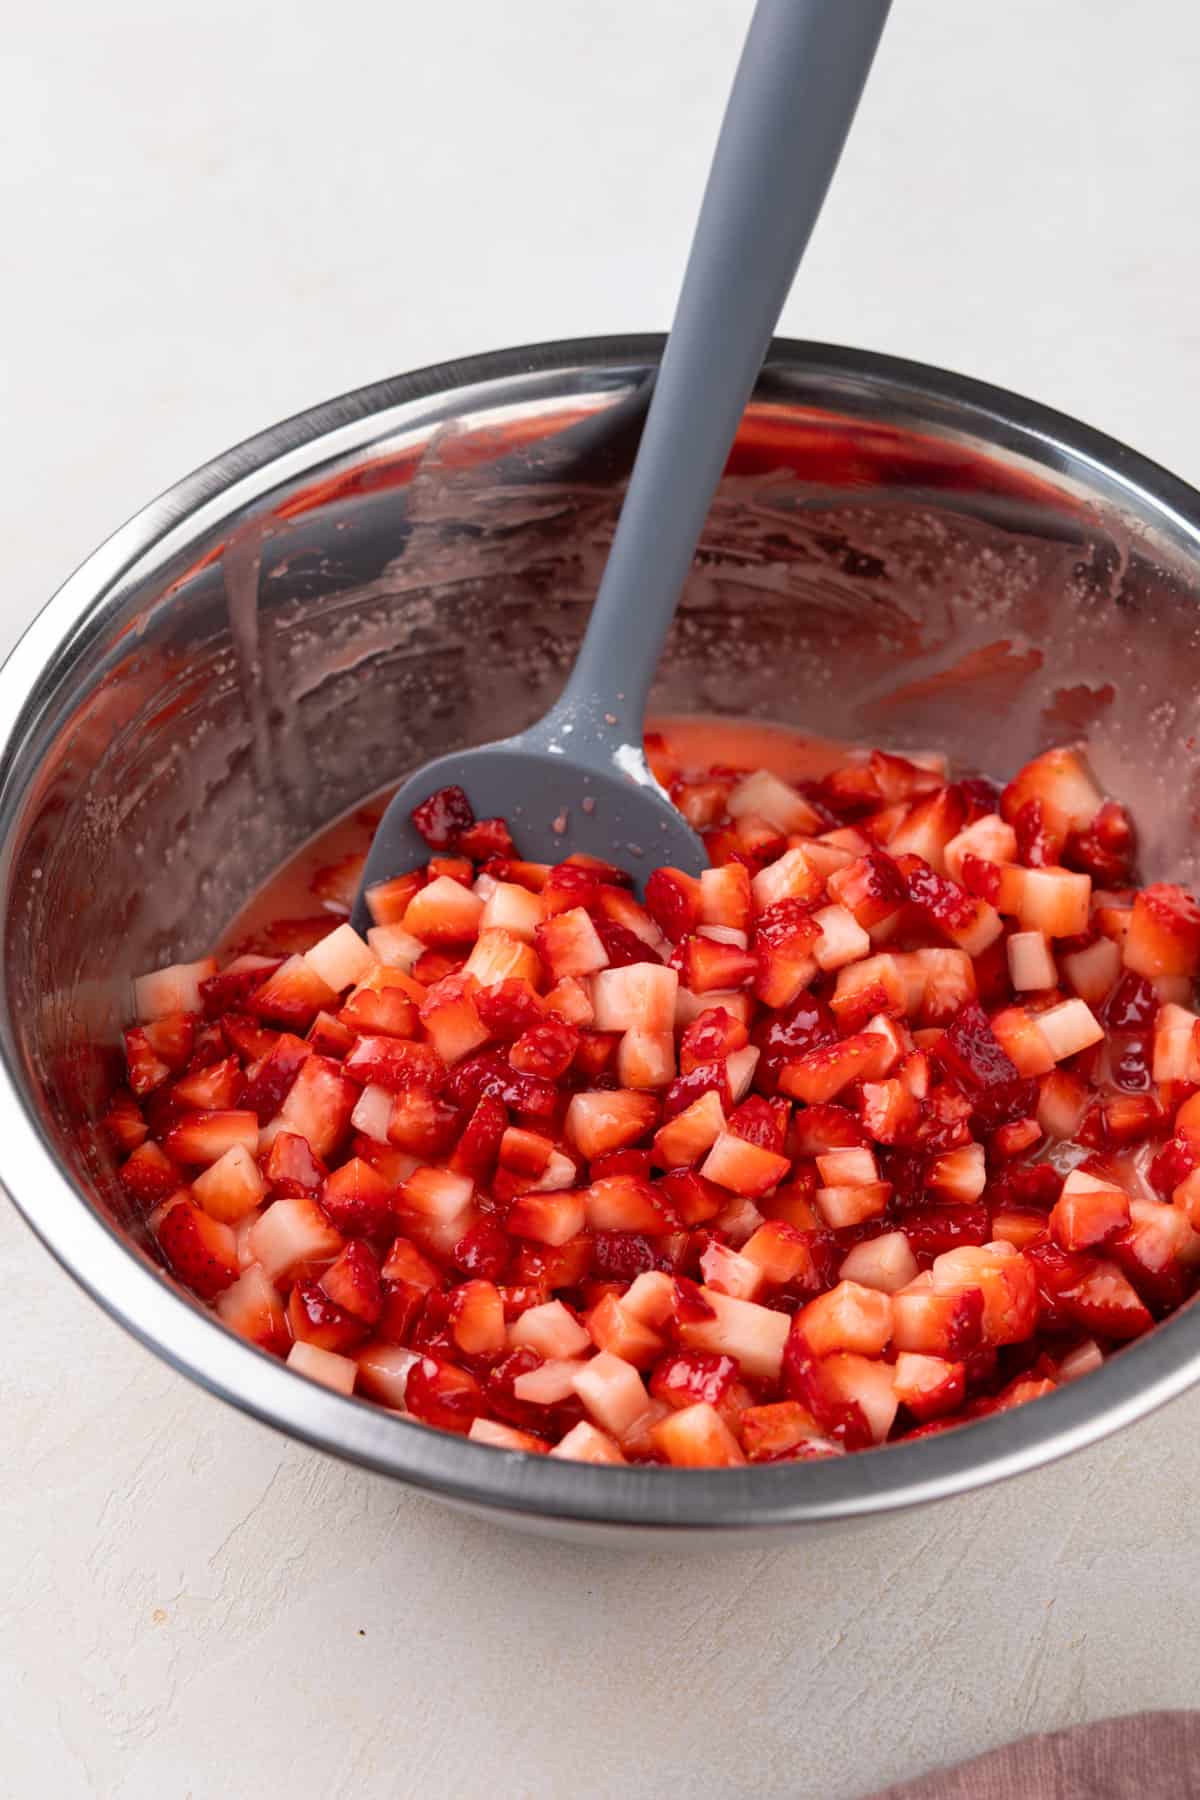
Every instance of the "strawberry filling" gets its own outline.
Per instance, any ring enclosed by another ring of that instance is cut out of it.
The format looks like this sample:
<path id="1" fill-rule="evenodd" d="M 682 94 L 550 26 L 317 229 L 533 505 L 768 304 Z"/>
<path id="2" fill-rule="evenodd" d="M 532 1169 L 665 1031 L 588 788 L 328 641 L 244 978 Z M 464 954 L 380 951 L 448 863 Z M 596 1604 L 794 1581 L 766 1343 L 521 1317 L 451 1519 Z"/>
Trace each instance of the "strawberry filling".
<path id="1" fill-rule="evenodd" d="M 523 862 L 503 819 L 477 820 L 461 789 L 434 794 L 413 814 L 430 859 L 372 891 L 366 940 L 347 923 L 375 814 L 336 826 L 322 867 L 308 851 L 285 913 L 255 902 L 227 953 L 142 976 L 125 1042 L 127 1076 L 98 1119 L 125 1188 L 171 1273 L 233 1330 L 322 1384 L 499 1449 L 602 1463 L 724 1467 L 841 1455 L 966 1422 L 1076 1380 L 1193 1295 L 1200 1278 L 1200 905 L 1176 885 L 1136 886 L 1134 827 L 1071 747 L 1036 757 L 1002 791 L 979 779 L 948 782 L 936 761 L 875 752 L 803 780 L 796 747 L 781 737 L 778 769 L 690 765 L 667 733 L 650 745 L 656 773 L 706 842 L 713 865 L 698 878 L 668 867 L 650 873 L 640 902 L 629 873 L 581 856 L 552 867 Z"/>

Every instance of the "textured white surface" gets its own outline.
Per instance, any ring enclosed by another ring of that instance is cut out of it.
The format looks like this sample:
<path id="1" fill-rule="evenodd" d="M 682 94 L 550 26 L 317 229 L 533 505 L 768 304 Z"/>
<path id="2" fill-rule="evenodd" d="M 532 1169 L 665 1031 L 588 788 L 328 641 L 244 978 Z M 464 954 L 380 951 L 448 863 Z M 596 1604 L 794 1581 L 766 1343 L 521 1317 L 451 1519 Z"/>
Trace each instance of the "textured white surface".
<path id="1" fill-rule="evenodd" d="M 801 1796 L 833 1800 L 1029 1730 L 1195 1698 L 1199 1396 L 1059 1468 L 949 1506 L 810 1544 L 687 1557 L 583 1553 L 498 1533 L 287 1444 L 218 1405 L 157 1363 L 79 1296 L 6 1208 L 0 1214 L 6 1353 L 0 1366 L 0 1707 L 8 1723 L 0 1789 L 7 1796 L 374 1800 L 404 1796 Z M 0 51 L 0 313 L 4 326 L 3 632 L 6 643 L 74 562 L 149 495 L 240 436 L 333 392 L 426 361 L 537 338 L 664 326 L 747 5 L 741 0 L 461 0 L 450 6 L 113 0 L 102 10 L 63 0 L 13 12 Z M 1010 0 L 1006 6 L 902 0 L 784 329 L 934 360 L 1042 396 L 1198 479 L 1200 12 L 1183 0 L 1138 12 L 1114 0 Z"/>

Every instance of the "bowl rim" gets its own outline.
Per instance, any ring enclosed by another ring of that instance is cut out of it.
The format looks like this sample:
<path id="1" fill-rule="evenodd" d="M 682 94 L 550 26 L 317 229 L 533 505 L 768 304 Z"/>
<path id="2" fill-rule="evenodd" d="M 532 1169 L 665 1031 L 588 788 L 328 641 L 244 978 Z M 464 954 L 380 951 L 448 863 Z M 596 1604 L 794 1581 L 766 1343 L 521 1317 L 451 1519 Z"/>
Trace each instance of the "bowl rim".
<path id="1" fill-rule="evenodd" d="M 143 1344 L 208 1391 L 274 1428 L 317 1448 L 466 1506 L 525 1517 L 613 1526 L 668 1527 L 686 1535 L 861 1518 L 951 1496 L 1032 1469 L 1094 1442 L 1167 1402 L 1200 1379 L 1200 1307 L 1186 1307 L 1088 1375 L 1037 1402 L 920 1440 L 822 1461 L 735 1469 L 597 1468 L 560 1459 L 501 1451 L 400 1418 L 368 1402 L 331 1393 L 239 1338 L 174 1286 L 93 1207 L 62 1167 L 24 1090 L 21 1059 L 7 1026 L 7 1007 L 0 1042 L 0 1178 L 18 1211 L 60 1264 L 97 1303 Z M 657 333 L 557 340 L 444 362 L 358 388 L 271 426 L 208 462 L 149 503 L 92 553 L 37 614 L 0 669 L 0 875 L 7 899 L 16 817 L 35 767 L 21 754 L 37 714 L 60 694 L 81 645 L 101 630 L 137 567 L 281 482 L 313 468 L 312 448 L 321 444 L 323 462 L 378 440 L 386 414 L 411 412 L 468 390 L 542 378 L 550 394 L 570 371 L 587 377 L 654 366 L 666 339 Z M 931 365 L 830 344 L 776 338 L 764 370 L 844 383 L 838 402 L 903 393 L 989 441 L 1061 472 L 1084 463 L 1118 495 L 1151 514 L 1200 563 L 1200 493 L 1129 447 L 1036 401 Z"/>

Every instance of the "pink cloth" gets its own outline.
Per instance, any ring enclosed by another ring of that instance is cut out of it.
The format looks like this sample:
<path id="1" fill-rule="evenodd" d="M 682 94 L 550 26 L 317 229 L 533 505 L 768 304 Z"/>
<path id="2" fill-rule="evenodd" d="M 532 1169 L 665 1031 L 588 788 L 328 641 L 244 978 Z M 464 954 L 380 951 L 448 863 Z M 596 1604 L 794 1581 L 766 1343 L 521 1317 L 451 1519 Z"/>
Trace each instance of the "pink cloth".
<path id="1" fill-rule="evenodd" d="M 1029 1738 L 951 1768 L 881 1791 L 870 1800 L 1197 1800 L 1200 1795 L 1200 1711 L 1143 1713 Z"/>

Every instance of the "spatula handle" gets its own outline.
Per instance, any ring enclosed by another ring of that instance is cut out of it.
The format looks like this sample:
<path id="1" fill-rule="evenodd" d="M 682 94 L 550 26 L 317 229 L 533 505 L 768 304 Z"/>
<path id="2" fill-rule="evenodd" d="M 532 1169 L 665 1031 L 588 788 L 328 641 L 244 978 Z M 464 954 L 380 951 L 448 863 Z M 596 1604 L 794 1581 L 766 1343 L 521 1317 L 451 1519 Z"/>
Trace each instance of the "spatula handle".
<path id="1" fill-rule="evenodd" d="M 588 757 L 592 740 L 609 755 L 614 742 L 639 745 L 647 696 L 714 491 L 844 143 L 887 15 L 890 0 L 758 0 L 727 106 L 672 327 L 618 526 L 581 650 L 563 696 L 545 724 L 552 738 L 570 723 L 570 756 Z"/>

